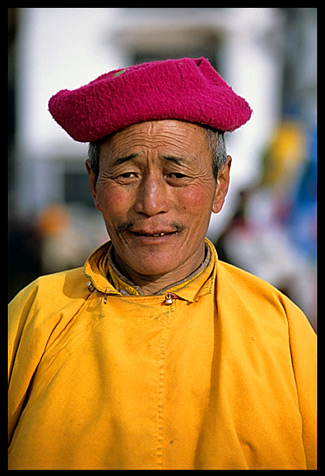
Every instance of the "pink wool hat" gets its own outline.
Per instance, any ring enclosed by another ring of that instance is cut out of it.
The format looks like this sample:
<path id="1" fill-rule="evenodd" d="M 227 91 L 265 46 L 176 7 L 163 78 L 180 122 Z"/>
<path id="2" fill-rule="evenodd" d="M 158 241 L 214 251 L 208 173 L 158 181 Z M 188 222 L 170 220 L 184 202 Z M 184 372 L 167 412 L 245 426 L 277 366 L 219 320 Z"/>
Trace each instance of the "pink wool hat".
<path id="1" fill-rule="evenodd" d="M 205 58 L 185 58 L 145 63 L 113 71 L 102 75 L 90 83 L 75 90 L 61 90 L 49 100 L 49 110 L 55 120 L 74 140 L 82 142 L 93 142 L 128 126 L 141 122 L 154 120 L 175 119 L 208 126 L 223 131 L 232 131 L 249 121 L 252 111 L 247 102 L 233 91 Z"/>

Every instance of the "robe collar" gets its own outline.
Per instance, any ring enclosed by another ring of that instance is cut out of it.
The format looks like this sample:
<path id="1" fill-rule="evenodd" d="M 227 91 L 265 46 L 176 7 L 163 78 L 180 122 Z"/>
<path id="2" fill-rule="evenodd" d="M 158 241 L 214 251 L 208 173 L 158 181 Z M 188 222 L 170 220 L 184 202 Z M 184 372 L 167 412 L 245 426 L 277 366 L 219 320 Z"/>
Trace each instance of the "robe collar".
<path id="1" fill-rule="evenodd" d="M 144 297 L 140 287 L 134 284 L 119 272 L 114 263 L 112 256 L 112 242 L 107 242 L 92 253 L 86 262 L 84 268 L 84 272 L 93 287 L 106 295 L 112 294 L 126 296 L 140 296 Z M 155 295 L 164 295 L 171 293 L 181 299 L 191 302 L 197 301 L 201 296 L 212 293 L 216 277 L 216 273 L 217 253 L 212 243 L 207 238 L 205 239 L 206 253 L 205 258 L 200 267 L 184 279 L 168 286 L 155 293 Z"/>

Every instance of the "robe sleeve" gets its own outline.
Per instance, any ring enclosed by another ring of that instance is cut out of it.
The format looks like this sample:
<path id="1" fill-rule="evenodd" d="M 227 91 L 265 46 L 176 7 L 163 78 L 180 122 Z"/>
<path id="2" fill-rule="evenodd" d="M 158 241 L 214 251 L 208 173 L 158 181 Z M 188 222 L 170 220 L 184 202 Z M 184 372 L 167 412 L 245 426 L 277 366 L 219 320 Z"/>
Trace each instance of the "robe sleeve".
<path id="1" fill-rule="evenodd" d="M 9 388 L 8 395 L 9 441 L 11 441 L 12 435 L 18 421 L 28 394 L 33 377 L 47 347 L 60 333 L 78 311 L 90 293 L 81 267 L 71 270 L 41 277 L 36 280 L 19 292 L 9 305 L 9 320 L 8 329 L 9 333 L 8 350 L 8 382 Z"/>
<path id="2" fill-rule="evenodd" d="M 308 321 L 302 312 L 292 302 L 288 300 L 285 305 L 289 328 L 289 336 L 292 361 L 296 383 L 300 410 L 302 421 L 302 437 L 305 450 L 307 469 L 316 469 L 317 465 L 316 453 L 317 425 L 317 382 L 316 339 L 316 335 Z"/>
<path id="3" fill-rule="evenodd" d="M 34 326 L 34 317 L 38 314 L 37 303 L 37 283 L 34 282 L 22 290 L 9 304 L 8 343 L 8 440 L 11 440 L 12 434 L 19 418 L 27 393 L 31 380 L 36 369 L 43 351 L 42 341 L 39 337 L 37 329 Z"/>

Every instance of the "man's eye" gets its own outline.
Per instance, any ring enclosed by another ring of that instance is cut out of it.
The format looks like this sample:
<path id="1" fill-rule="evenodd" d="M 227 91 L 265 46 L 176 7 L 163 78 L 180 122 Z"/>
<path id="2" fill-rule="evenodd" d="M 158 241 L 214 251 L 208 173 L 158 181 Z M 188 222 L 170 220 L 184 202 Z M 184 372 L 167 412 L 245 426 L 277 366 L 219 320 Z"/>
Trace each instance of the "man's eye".
<path id="1" fill-rule="evenodd" d="M 170 172 L 166 177 L 167 183 L 168 183 L 172 186 L 180 187 L 188 185 L 191 181 L 191 179 L 189 176 L 179 172 Z"/>
<path id="2" fill-rule="evenodd" d="M 127 172 L 122 174 L 118 177 L 127 178 L 131 178 L 136 177 L 136 174 L 133 172 Z"/>
<path id="3" fill-rule="evenodd" d="M 169 176 L 171 178 L 180 179 L 188 177 L 184 174 L 180 173 L 170 173 Z"/>
<path id="4" fill-rule="evenodd" d="M 137 178 L 137 174 L 134 172 L 125 172 L 115 177 L 115 181 L 122 184 L 127 184 L 133 181 Z"/>
<path id="5" fill-rule="evenodd" d="M 189 177 L 189 176 L 182 173 L 175 172 L 168 174 L 168 180 L 169 180 L 175 184 L 180 184 L 178 185 L 186 184 L 190 178 Z"/>

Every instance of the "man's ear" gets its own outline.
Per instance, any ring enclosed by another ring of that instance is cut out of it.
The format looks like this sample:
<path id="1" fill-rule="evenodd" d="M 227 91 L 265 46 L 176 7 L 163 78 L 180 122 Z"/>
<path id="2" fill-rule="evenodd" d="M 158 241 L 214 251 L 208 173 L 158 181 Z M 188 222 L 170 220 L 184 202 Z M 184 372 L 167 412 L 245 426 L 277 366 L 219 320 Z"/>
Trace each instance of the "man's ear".
<path id="1" fill-rule="evenodd" d="M 86 169 L 88 173 L 90 182 L 90 186 L 93 199 L 95 206 L 97 210 L 101 211 L 99 205 L 97 197 L 96 188 L 96 177 L 94 172 L 91 166 L 90 160 L 88 158 L 85 163 Z"/>
<path id="2" fill-rule="evenodd" d="M 228 191 L 230 179 L 230 171 L 232 159 L 230 155 L 228 155 L 226 164 L 219 171 L 217 180 L 217 184 L 214 201 L 213 200 L 212 212 L 216 213 L 220 212 L 222 208 Z"/>

